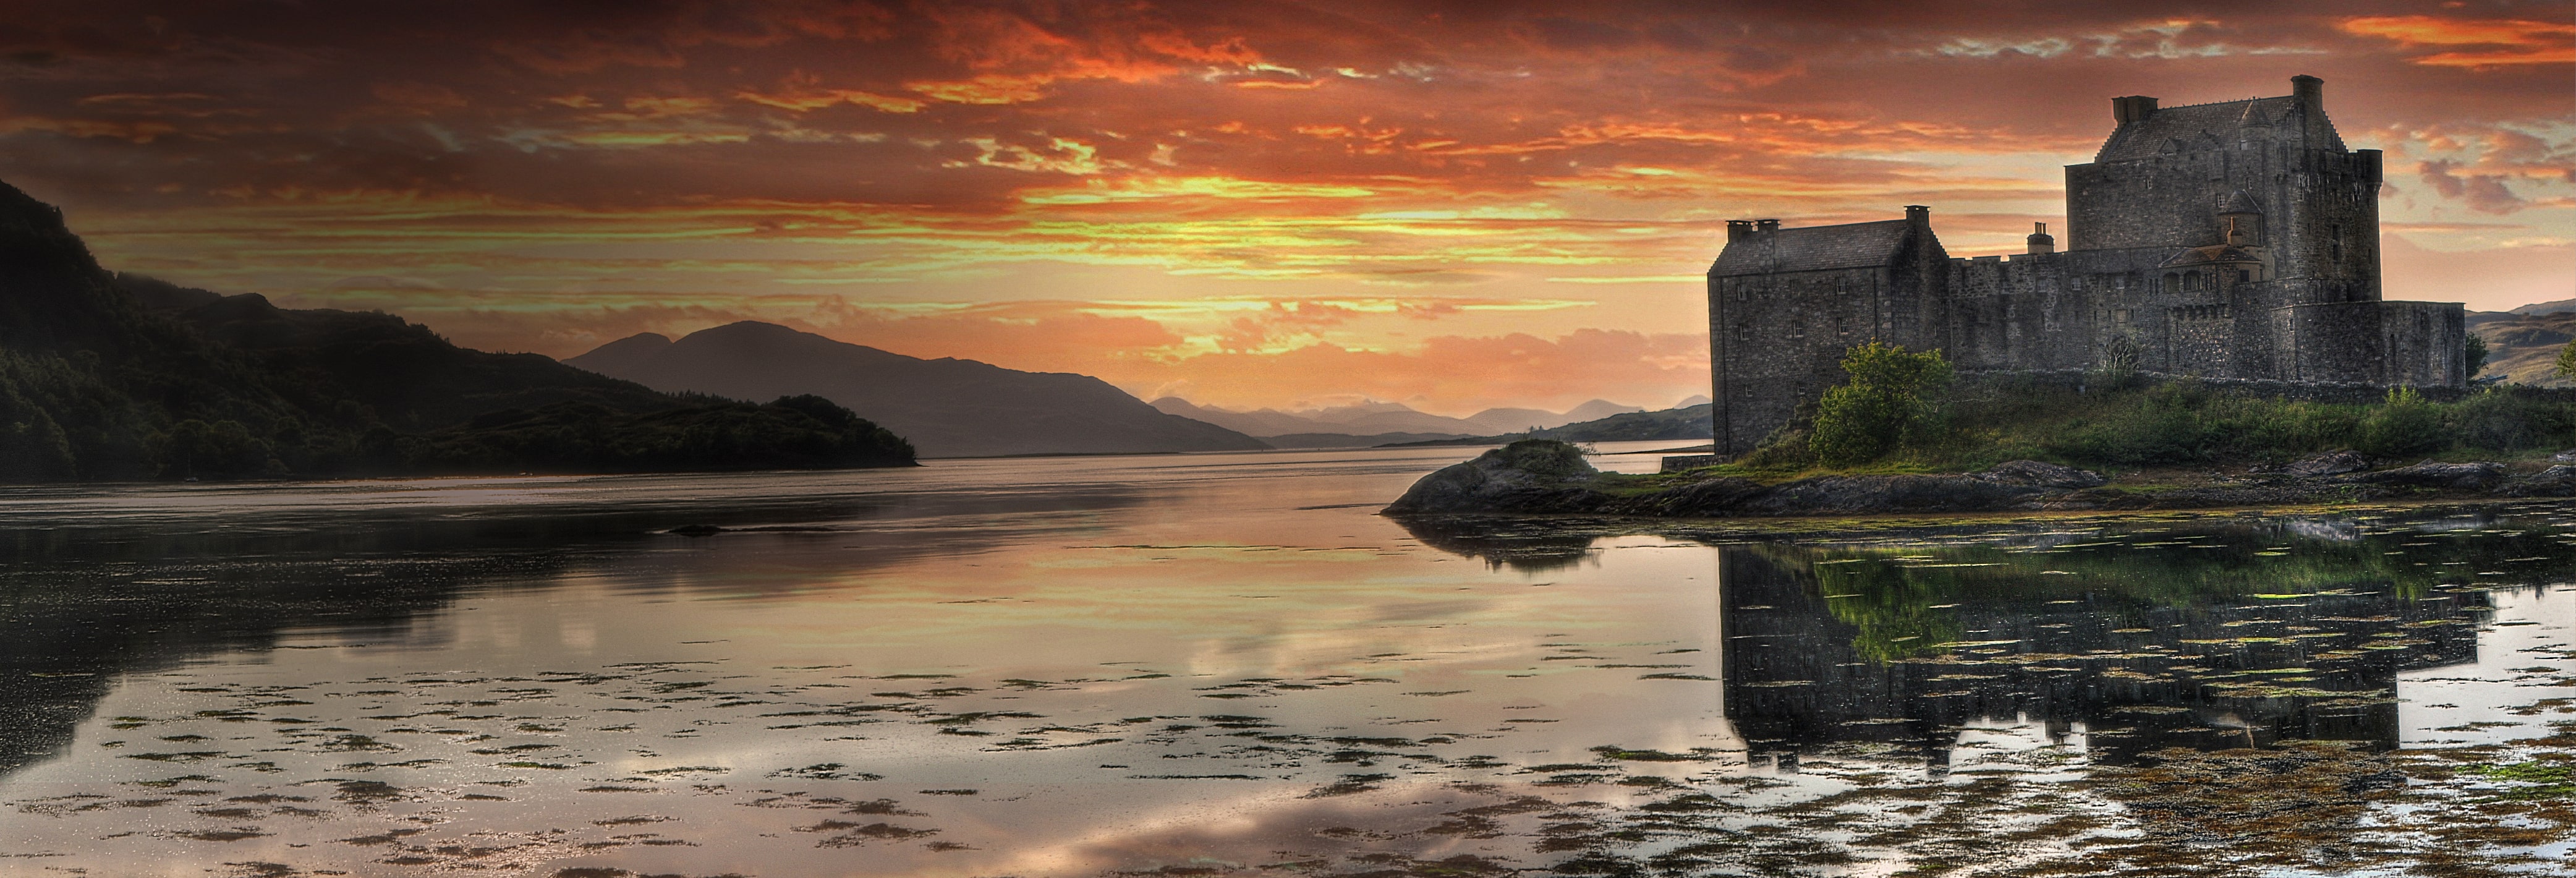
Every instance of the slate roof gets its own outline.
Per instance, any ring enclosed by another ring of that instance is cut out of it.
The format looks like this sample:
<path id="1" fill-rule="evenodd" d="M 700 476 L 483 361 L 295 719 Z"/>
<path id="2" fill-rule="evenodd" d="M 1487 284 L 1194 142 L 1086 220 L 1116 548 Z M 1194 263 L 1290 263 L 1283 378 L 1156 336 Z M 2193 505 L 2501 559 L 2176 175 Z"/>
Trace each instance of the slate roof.
<path id="1" fill-rule="evenodd" d="M 1785 228 L 1770 232 L 1758 232 L 1728 244 L 1711 269 L 1711 275 L 1726 276 L 1884 266 L 1897 262 L 1910 223 L 1905 219 L 1839 225 Z"/>
<path id="2" fill-rule="evenodd" d="M 2095 158 L 2096 162 L 2118 161 L 2148 158 L 2164 153 L 2216 149 L 2237 141 L 2243 129 L 2275 126 L 2295 117 L 2296 97 L 2284 96 L 2217 103 L 2159 108 L 2140 120 L 2121 126 L 2112 133 Z M 2343 148 L 2338 136 L 2330 144 L 2335 149 Z"/>

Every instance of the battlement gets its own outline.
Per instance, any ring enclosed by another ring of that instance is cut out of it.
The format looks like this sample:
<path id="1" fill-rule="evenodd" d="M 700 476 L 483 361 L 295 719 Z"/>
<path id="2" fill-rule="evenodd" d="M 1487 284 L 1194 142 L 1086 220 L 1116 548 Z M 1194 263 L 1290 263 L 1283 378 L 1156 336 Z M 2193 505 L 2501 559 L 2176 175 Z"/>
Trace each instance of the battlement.
<path id="1" fill-rule="evenodd" d="M 2379 151 L 2347 149 L 2324 114 L 2321 79 L 2293 77 L 2291 95 L 2164 107 L 2146 95 L 2112 98 L 2115 127 L 2092 163 L 2068 166 L 2065 247 L 2038 222 L 2021 253 L 1952 258 L 1939 242 L 1928 206 L 1908 205 L 1903 218 L 1829 226 L 1785 227 L 1777 220 L 1735 220 L 1708 275 L 1713 388 L 1720 453 L 1745 451 L 1842 377 L 1838 364 L 1848 346 L 1874 340 L 1943 352 L 1959 370 L 1997 373 L 2117 370 L 2199 375 L 2214 380 L 2316 385 L 2457 387 L 2465 385 L 2463 310 L 2458 304 L 2381 301 L 2376 194 L 2384 172 Z"/>

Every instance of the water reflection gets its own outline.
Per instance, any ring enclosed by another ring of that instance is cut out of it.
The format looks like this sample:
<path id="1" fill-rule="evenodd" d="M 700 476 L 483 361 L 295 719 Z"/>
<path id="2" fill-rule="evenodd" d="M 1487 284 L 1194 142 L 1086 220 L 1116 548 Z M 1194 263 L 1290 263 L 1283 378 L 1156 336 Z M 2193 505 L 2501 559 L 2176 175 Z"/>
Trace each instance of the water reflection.
<path id="1" fill-rule="evenodd" d="M 75 514 L 112 497 L 53 489 L 26 492 L 0 520 L 0 665 L 0 755 L 0 776 L 59 755 L 119 676 L 170 668 L 204 655 L 275 650 L 283 630 L 330 631 L 356 642 L 418 640 L 418 621 L 447 607 L 458 595 L 487 586 L 546 587 L 576 568 L 623 567 L 622 588 L 651 591 L 706 577 L 686 549 L 700 541 L 671 532 L 767 534 L 779 545 L 772 562 L 824 554 L 835 570 L 882 569 L 924 559 L 965 555 L 992 544 L 1086 526 L 1143 500 L 1134 486 L 1101 485 L 1049 491 L 762 491 L 739 484 L 675 478 L 616 480 L 550 479 L 474 487 L 476 480 L 202 489 L 168 502 L 86 515 Z M 727 589 L 797 588 L 808 579 L 790 570 L 728 571 Z M 710 486 L 721 492 L 721 502 L 689 502 Z M 402 496 L 406 489 L 448 496 L 426 502 Z M 924 521 L 971 523 L 968 527 L 923 528 Z M 489 493 L 511 502 L 475 502 Z"/>
<path id="2" fill-rule="evenodd" d="M 2059 872 L 2188 856 L 2319 858 L 2368 832 L 2372 851 L 2439 851 L 2473 844 L 2440 833 L 2506 822 L 2474 792 L 2401 803 L 2448 816 L 2397 840 L 2351 816 L 2463 759 L 2534 765 L 2572 673 L 2562 510 L 2145 520 L 2104 518 L 1901 525 L 1509 519 L 1389 520 L 1371 510 L 1450 452 L 982 463 L 923 473 L 278 487 L 259 492 L 0 498 L 0 702 L 14 767 L 0 782 L 0 854 L 96 874 L 237 869 L 245 874 L 476 874 L 1376 875 L 1897 873 L 1902 867 L 2092 857 Z M 2258 851 L 2212 814 L 2275 813 L 2207 791 L 2269 793 L 2289 777 L 2330 794 L 2262 827 L 2297 844 Z M 2143 772 L 2212 779 L 2151 790 Z M 2174 775 L 2179 747 L 2217 760 Z"/>
<path id="3" fill-rule="evenodd" d="M 2284 740 L 2355 741 L 2386 751 L 2401 742 L 2396 686 L 2399 673 L 2477 661 L 2477 627 L 2491 611 L 2490 591 L 2576 571 L 2576 557 L 2552 523 L 2502 520 L 2493 512 L 2250 517 L 2163 521 L 2084 520 L 1770 536 L 1740 526 L 1655 522 L 1623 525 L 1718 547 L 1725 711 L 1756 763 L 1794 768 L 1799 754 L 1865 741 L 1944 767 L 1966 728 L 1986 720 L 2035 722 L 2051 742 L 2079 741 L 2102 764 L 2132 764 L 2140 754 L 2177 746 L 2204 750 L 2268 746 Z M 1596 552 L 1593 525 L 1510 518 L 1442 517 L 1404 522 L 1427 546 L 1535 572 L 1567 568 Z"/>
<path id="4" fill-rule="evenodd" d="M 1758 758 L 1793 761 L 1797 753 L 1851 740 L 1888 743 L 1943 767 L 1961 729 L 1976 720 L 2000 718 L 2042 723 L 2052 741 L 2081 733 L 2096 763 L 2132 764 L 2138 754 L 2175 746 L 2208 749 L 2267 746 L 2285 739 L 2362 741 L 2381 751 L 2398 746 L 2398 672 L 2476 660 L 2475 621 L 2488 605 L 2484 591 L 2437 593 L 2386 575 L 2374 542 L 2323 545 L 2274 533 L 2221 533 L 2095 534 L 2082 548 L 1924 547 L 1873 549 L 1765 547 L 1723 549 L 1726 710 Z M 2265 573 L 2242 540 L 2257 535 L 2304 561 Z"/>

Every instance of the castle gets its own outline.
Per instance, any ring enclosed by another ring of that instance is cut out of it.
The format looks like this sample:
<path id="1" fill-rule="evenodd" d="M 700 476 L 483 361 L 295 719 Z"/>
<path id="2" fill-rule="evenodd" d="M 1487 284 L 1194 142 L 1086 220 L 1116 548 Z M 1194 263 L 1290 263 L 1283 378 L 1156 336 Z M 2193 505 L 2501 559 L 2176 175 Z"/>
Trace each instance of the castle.
<path id="1" fill-rule="evenodd" d="M 1917 350 L 1941 350 L 1961 373 L 2117 370 L 2306 385 L 2458 387 L 2466 382 L 2462 304 L 2383 301 L 2379 269 L 2377 196 L 2383 176 L 2380 151 L 2347 149 L 2324 112 L 2321 79 L 2298 75 L 2289 96 L 2160 108 L 2151 96 L 2113 98 L 2114 129 L 2091 163 L 2066 166 L 2067 247 L 2061 252 L 2041 222 L 2021 254 L 1953 259 L 1932 231 L 1929 207 L 1907 206 L 1905 219 L 1788 229 L 1771 219 L 1728 221 L 1726 245 L 1707 275 L 1717 453 L 1747 451 L 1789 419 L 1797 405 L 1845 379 L 1838 364 L 1846 349 L 1875 339 Z"/>

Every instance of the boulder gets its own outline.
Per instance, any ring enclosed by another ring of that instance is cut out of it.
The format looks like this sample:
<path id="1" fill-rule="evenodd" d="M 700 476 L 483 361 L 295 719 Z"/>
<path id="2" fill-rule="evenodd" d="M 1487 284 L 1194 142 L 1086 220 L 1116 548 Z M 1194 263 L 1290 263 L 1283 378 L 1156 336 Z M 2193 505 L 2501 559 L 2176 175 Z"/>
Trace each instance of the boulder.
<path id="1" fill-rule="evenodd" d="M 1709 454 L 1703 455 L 1668 456 L 1661 458 L 1660 472 L 1667 473 L 1683 472 L 1694 469 L 1719 465 L 1727 461 L 1729 456 Z"/>
<path id="2" fill-rule="evenodd" d="M 1700 481 L 1645 495 L 1622 499 L 1604 510 L 1620 514 L 1697 517 L 1720 517 L 1733 514 L 1749 499 L 1770 490 L 1747 478 L 1727 477 Z"/>
<path id="3" fill-rule="evenodd" d="M 2465 490 L 2482 490 L 2494 487 L 2504 481 L 2507 472 L 2501 464 L 2493 462 L 2442 463 L 2429 460 L 2412 466 L 2372 472 L 2356 473 L 2335 477 L 2334 481 L 2345 482 Z"/>
<path id="4" fill-rule="evenodd" d="M 1970 478 L 2002 484 L 2035 487 L 2078 489 L 2093 488 L 2105 484 L 2106 479 L 2097 473 L 2068 466 L 2030 460 L 2015 460 L 1998 464 L 1980 473 L 1971 474 Z"/>
<path id="5" fill-rule="evenodd" d="M 2502 490 L 2503 494 L 2516 497 L 2563 497 L 2576 496 L 2576 466 L 2561 464 L 2552 466 L 2536 474 L 2511 479 Z"/>
<path id="6" fill-rule="evenodd" d="M 1423 513 L 1491 513 L 1588 512 L 1598 510 L 1609 498 L 1591 486 L 1599 474 L 1577 446 L 1557 440 L 1531 439 L 1490 450 L 1472 460 L 1441 469 L 1423 478 L 1382 512 L 1390 514 Z"/>
<path id="7" fill-rule="evenodd" d="M 1826 476 L 1777 485 L 1738 504 L 1735 513 L 1750 515 L 1864 514 L 1895 512 L 1976 512 L 2039 509 L 2043 501 L 2067 495 L 2067 489 L 1982 478 L 1978 475 L 1894 475 Z"/>
<path id="8" fill-rule="evenodd" d="M 2351 450 L 2329 452 L 2311 456 L 2291 463 L 2281 468 L 2280 472 L 2288 475 L 2304 477 L 2318 477 L 2339 475 L 2367 469 L 2371 463 L 2369 459 Z"/>

